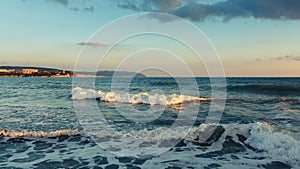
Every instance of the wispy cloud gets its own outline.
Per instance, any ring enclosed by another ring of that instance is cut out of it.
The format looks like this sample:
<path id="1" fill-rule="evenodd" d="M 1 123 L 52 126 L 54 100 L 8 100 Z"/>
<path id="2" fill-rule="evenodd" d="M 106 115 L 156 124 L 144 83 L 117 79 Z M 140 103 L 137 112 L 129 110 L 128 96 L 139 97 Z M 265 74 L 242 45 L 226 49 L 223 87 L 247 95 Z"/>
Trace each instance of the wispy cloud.
<path id="1" fill-rule="evenodd" d="M 271 58 L 271 60 L 275 60 L 279 61 L 288 60 L 296 61 L 300 61 L 300 57 L 298 56 L 287 55 L 285 56 Z"/>
<path id="2" fill-rule="evenodd" d="M 70 2 L 69 0 L 47 0 L 50 1 L 56 2 L 64 6 L 68 6 Z"/>
<path id="3" fill-rule="evenodd" d="M 122 8 L 134 10 L 139 11 L 147 11 L 166 12 L 170 13 L 170 12 L 174 11 L 175 8 L 183 4 L 184 1 L 182 0 L 117 0 L 117 5 Z"/>
<path id="4" fill-rule="evenodd" d="M 100 47 L 104 47 L 109 45 L 107 44 L 106 44 L 98 42 L 80 42 L 76 44 L 79 44 L 77 45 L 85 46 L 89 46 Z"/>
<path id="5" fill-rule="evenodd" d="M 52 2 L 63 5 L 64 6 L 69 9 L 76 11 L 81 11 L 94 12 L 94 7 L 90 0 L 74 0 L 76 1 L 72 0 L 47 0 L 48 2 Z"/>
<path id="6" fill-rule="evenodd" d="M 268 61 L 266 60 L 271 61 L 300 61 L 300 56 L 286 55 L 284 56 L 274 57 L 266 59 L 257 58 L 256 60 L 257 62 L 264 61 Z"/>

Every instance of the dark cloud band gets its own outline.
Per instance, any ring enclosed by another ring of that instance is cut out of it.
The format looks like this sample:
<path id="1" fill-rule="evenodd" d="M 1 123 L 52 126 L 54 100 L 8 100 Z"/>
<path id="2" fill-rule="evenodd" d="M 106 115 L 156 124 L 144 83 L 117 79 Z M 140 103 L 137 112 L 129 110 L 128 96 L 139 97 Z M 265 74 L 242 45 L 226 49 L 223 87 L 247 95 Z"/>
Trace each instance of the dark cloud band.
<path id="1" fill-rule="evenodd" d="M 188 18 L 194 21 L 199 21 L 204 20 L 211 17 L 219 17 L 225 20 L 229 20 L 233 18 L 244 17 L 251 17 L 256 18 L 278 20 L 291 19 L 300 19 L 300 0 L 231 0 L 221 1 L 211 4 L 206 3 L 202 3 L 190 0 L 161 0 L 163 1 L 155 0 L 144 0 L 140 1 L 132 0 L 122 0 L 118 6 L 124 8 L 133 10 L 146 11 L 152 11 L 167 12 L 176 15 L 180 17 Z"/>
<path id="2" fill-rule="evenodd" d="M 293 20 L 300 19 L 300 0 L 224 0 L 214 3 L 202 3 L 197 0 L 114 0 L 117 6 L 121 8 L 126 9 L 137 11 L 159 12 L 163 12 L 172 14 L 195 21 L 200 21 L 204 20 L 208 18 L 222 18 L 226 21 L 235 18 L 245 18 L 250 17 L 260 19 L 283 20 Z M 58 3 L 70 8 L 70 4 L 75 3 L 85 4 L 84 11 L 89 11 L 93 12 L 95 4 L 90 3 L 86 4 L 89 0 L 81 2 L 82 1 L 58 0 L 47 0 Z"/>

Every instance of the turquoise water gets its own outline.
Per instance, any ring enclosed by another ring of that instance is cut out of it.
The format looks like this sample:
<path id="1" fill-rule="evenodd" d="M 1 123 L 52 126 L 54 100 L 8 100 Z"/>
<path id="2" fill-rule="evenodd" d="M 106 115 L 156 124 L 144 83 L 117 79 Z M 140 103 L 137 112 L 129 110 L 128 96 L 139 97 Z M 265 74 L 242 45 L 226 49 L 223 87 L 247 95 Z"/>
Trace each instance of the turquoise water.
<path id="1" fill-rule="evenodd" d="M 224 168 L 255 168 L 259 167 L 264 168 L 278 166 L 282 168 L 299 167 L 300 163 L 300 78 L 227 78 L 227 96 L 225 109 L 219 124 L 204 124 L 207 117 L 212 99 L 219 100 L 211 95 L 210 79 L 206 78 L 196 78 L 199 95 L 192 90 L 187 90 L 184 99 L 190 97 L 203 98 L 203 100 L 191 99 L 180 102 L 170 102 L 172 94 L 180 95 L 180 87 L 173 78 L 137 78 L 131 81 L 128 91 L 113 94 L 109 103 L 106 97 L 111 89 L 111 78 L 97 78 L 95 89 L 89 91 L 95 94 L 91 98 L 85 93 L 88 89 L 90 79 L 85 80 L 87 85 L 77 86 L 72 86 L 72 79 L 66 78 L 59 79 L 49 78 L 45 79 L 37 78 L 0 78 L 0 128 L 1 132 L 0 157 L 0 166 L 5 167 L 34 168 L 50 168 L 111 167 L 128 168 L 132 167 L 149 168 L 166 168 L 171 167 L 188 168 L 211 168 L 215 167 Z M 142 150 L 142 145 L 153 146 L 155 144 L 146 144 L 144 140 L 154 141 L 161 140 L 169 144 L 173 139 L 177 140 L 176 144 L 163 147 L 167 149 L 164 153 L 154 154 L 150 152 L 131 156 L 127 154 L 120 157 L 118 152 L 123 152 L 122 147 L 117 141 L 128 139 L 128 135 L 137 138 L 143 138 L 144 143 L 137 142 Z M 189 115 L 196 111 L 196 116 L 193 122 L 191 131 L 186 133 L 185 137 L 175 134 L 182 132 L 184 125 L 174 128 L 174 133 L 166 133 L 162 139 L 159 133 L 171 127 L 182 111 Z M 215 140 L 211 141 L 209 145 L 197 144 L 200 135 L 207 130 L 208 126 L 221 126 L 225 131 Z M 95 133 L 97 137 L 91 135 L 83 123 L 87 121 L 92 125 L 101 117 L 104 122 Z M 146 112 L 155 108 L 164 110 L 160 114 L 140 115 L 139 112 Z M 89 113 L 94 112 L 95 104 L 102 115 L 96 118 L 90 118 Z M 77 87 L 81 87 L 78 95 L 72 97 L 72 90 Z M 116 105 L 123 107 L 127 114 L 121 114 Z M 193 79 L 184 78 L 186 85 L 190 84 Z M 73 106 L 83 108 L 80 114 Z M 139 111 L 131 112 L 130 106 Z M 154 100 L 149 101 L 149 97 L 155 96 Z M 134 100 L 125 100 L 133 96 Z M 246 139 L 242 139 L 238 135 L 243 135 Z M 163 100 L 162 96 L 169 96 Z M 183 144 L 175 146 L 178 142 Z M 122 84 L 122 78 L 118 83 Z"/>

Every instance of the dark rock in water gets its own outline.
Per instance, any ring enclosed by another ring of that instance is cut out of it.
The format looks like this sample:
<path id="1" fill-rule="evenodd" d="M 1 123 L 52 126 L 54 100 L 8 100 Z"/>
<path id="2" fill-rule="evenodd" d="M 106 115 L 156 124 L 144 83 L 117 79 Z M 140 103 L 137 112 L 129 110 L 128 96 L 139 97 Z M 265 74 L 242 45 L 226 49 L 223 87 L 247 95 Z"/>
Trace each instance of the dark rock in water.
<path id="1" fill-rule="evenodd" d="M 204 147 L 211 146 L 211 143 L 205 142 L 200 142 L 202 143 L 196 142 L 192 142 L 193 145 L 200 146 Z"/>
<path id="2" fill-rule="evenodd" d="M 136 166 L 129 164 L 131 165 L 126 165 L 127 167 L 127 169 L 142 169 L 140 167 Z"/>
<path id="3" fill-rule="evenodd" d="M 185 140 L 181 140 L 177 145 L 174 146 L 177 147 L 186 147 L 188 145 L 183 141 Z"/>
<path id="4" fill-rule="evenodd" d="M 58 142 L 62 142 L 68 139 L 70 137 L 67 135 L 61 135 L 59 136 L 58 137 Z"/>
<path id="5" fill-rule="evenodd" d="M 118 162 L 125 163 L 131 163 L 134 159 L 134 157 L 115 157 L 120 161 Z"/>
<path id="6" fill-rule="evenodd" d="M 212 135 L 205 141 L 209 143 L 210 143 L 218 141 L 219 139 L 225 131 L 224 127 L 222 126 L 217 126 L 217 127 L 214 131 Z"/>
<path id="7" fill-rule="evenodd" d="M 234 141 L 231 136 L 227 136 L 225 142 L 221 145 L 223 145 L 222 149 L 217 151 L 211 152 L 206 153 L 197 155 L 194 157 L 203 158 L 211 158 L 225 155 L 226 154 L 233 153 L 237 153 L 246 151 L 246 148 L 241 144 Z"/>
<path id="8" fill-rule="evenodd" d="M 106 166 L 105 165 L 105 169 L 118 169 L 119 167 L 119 166 L 115 164 L 111 164 Z"/>
<path id="9" fill-rule="evenodd" d="M 80 162 L 77 161 L 72 159 L 64 159 L 62 163 L 63 167 L 66 168 L 78 168 L 80 166 Z"/>
<path id="10" fill-rule="evenodd" d="M 274 161 L 272 162 L 267 164 L 263 164 L 262 167 L 264 167 L 266 169 L 289 169 L 293 168 L 289 165 L 279 161 Z"/>
<path id="11" fill-rule="evenodd" d="M 253 147 L 250 145 L 244 142 L 248 139 L 246 137 L 240 134 L 235 134 L 238 136 L 238 140 L 244 144 L 247 148 L 253 151 L 258 153 L 261 152 L 263 151 L 258 149 L 254 147 Z"/>
<path id="12" fill-rule="evenodd" d="M 199 141 L 199 140 L 199 136 L 195 141 L 198 141 L 198 142 L 194 142 L 193 144 L 195 145 L 204 146 L 211 146 L 212 144 L 213 143 L 219 140 L 219 139 L 225 131 L 224 127 L 222 126 L 218 126 L 214 129 L 214 128 L 207 129 L 208 130 L 203 133 L 200 133 L 200 135 L 203 134 L 203 135 L 208 134 L 210 134 L 210 132 L 212 132 L 212 134 L 210 136 L 210 137 L 203 142 Z M 215 130 L 213 132 L 211 131 L 209 130 L 212 130 L 213 129 Z"/>
<path id="13" fill-rule="evenodd" d="M 105 158 L 107 157 L 97 156 L 93 158 L 95 163 L 99 165 L 103 165 L 108 164 L 107 158 Z"/>
<path id="14" fill-rule="evenodd" d="M 217 168 L 222 167 L 220 164 L 212 163 L 213 164 L 209 164 L 209 165 L 204 167 L 204 169 L 213 169 Z"/>
<path id="15" fill-rule="evenodd" d="M 248 139 L 244 136 L 240 134 L 235 134 L 238 136 L 238 140 L 243 143 Z"/>
<path id="16" fill-rule="evenodd" d="M 237 143 L 234 141 L 233 141 L 231 137 L 226 137 L 226 139 L 224 143 L 222 144 L 223 146 L 224 147 L 220 150 L 224 153 L 223 154 L 231 153 L 235 153 L 242 152 L 246 151 L 246 149 L 242 144 L 238 143 Z"/>

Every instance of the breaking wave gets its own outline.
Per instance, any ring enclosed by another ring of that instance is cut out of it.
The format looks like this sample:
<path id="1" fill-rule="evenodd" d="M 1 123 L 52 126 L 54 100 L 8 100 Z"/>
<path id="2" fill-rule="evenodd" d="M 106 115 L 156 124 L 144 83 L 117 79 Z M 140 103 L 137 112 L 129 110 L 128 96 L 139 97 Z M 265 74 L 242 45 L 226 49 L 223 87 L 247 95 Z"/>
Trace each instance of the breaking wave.
<path id="1" fill-rule="evenodd" d="M 99 99 L 100 101 L 107 102 L 118 102 L 122 103 L 139 104 L 160 105 L 174 105 L 181 104 L 186 102 L 205 101 L 209 101 L 214 99 L 212 98 L 202 98 L 191 96 L 189 96 L 174 94 L 167 96 L 159 94 L 150 94 L 146 92 L 143 92 L 135 94 L 123 94 L 119 93 L 111 92 L 96 91 L 91 89 L 86 89 L 78 87 L 77 87 L 72 90 L 72 99 L 74 100 L 95 99 Z"/>
<path id="2" fill-rule="evenodd" d="M 6 130 L 0 130 L 0 136 L 5 137 L 55 137 L 63 135 L 74 135 L 83 133 L 82 131 L 76 130 L 62 130 L 48 131 L 24 131 Z"/>
<path id="3" fill-rule="evenodd" d="M 300 159 L 299 155 L 300 149 L 300 141 L 288 135 L 276 131 L 275 128 L 267 123 L 261 123 L 242 124 L 203 124 L 197 127 L 187 130 L 183 127 L 176 128 L 168 133 L 164 132 L 169 128 L 163 127 L 159 127 L 153 130 L 143 129 L 145 130 L 132 131 L 123 133 L 121 132 L 114 132 L 114 134 L 108 131 L 101 131 L 91 134 L 99 138 L 106 138 L 111 144 L 111 139 L 116 138 L 120 140 L 125 140 L 129 138 L 146 140 L 148 144 L 157 143 L 160 141 L 166 141 L 170 143 L 175 140 L 185 140 L 185 142 L 197 142 L 201 144 L 195 144 L 202 146 L 201 142 L 199 141 L 202 136 L 208 133 L 211 134 L 210 129 L 214 129 L 218 130 L 219 136 L 215 133 L 211 142 L 206 142 L 205 147 L 209 145 L 211 150 L 215 150 L 222 149 L 222 144 L 227 140 L 228 136 L 238 143 L 248 148 L 248 153 L 259 153 L 262 155 L 272 159 L 279 159 L 296 166 L 300 164 Z M 60 130 L 45 132 L 47 131 L 24 131 L 4 130 L 0 130 L 0 136 L 5 137 L 58 137 L 62 135 L 79 135 L 82 137 L 88 137 L 84 131 L 76 130 Z M 243 136 L 246 140 L 241 140 L 239 136 Z M 183 134 L 187 131 L 190 131 L 186 134 Z M 217 129 L 213 128 L 219 126 Z M 185 138 L 181 137 L 185 135 Z M 174 146 L 178 143 L 177 141 Z"/>

